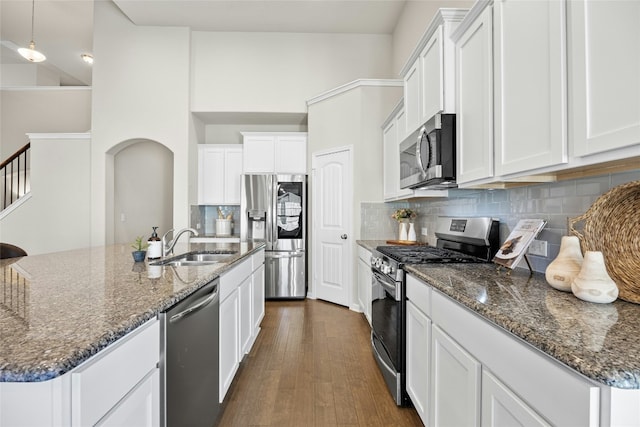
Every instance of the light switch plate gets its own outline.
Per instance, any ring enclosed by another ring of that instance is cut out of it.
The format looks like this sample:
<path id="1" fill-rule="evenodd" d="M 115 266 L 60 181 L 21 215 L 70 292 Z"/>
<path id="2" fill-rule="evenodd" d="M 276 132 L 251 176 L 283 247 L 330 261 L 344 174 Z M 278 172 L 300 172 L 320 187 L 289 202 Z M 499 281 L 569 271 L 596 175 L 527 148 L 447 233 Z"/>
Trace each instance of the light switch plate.
<path id="1" fill-rule="evenodd" d="M 421 230 L 421 235 L 426 236 L 428 235 L 428 228 L 426 227 L 422 227 Z"/>

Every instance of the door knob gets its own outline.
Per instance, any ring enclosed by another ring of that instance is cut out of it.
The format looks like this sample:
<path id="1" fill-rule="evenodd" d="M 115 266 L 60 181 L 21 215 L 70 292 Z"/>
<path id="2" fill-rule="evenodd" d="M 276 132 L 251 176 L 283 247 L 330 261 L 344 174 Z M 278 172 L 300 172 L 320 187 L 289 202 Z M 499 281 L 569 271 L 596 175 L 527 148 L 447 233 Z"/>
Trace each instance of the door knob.
<path id="1" fill-rule="evenodd" d="M 345 234 L 343 234 L 339 237 L 344 240 L 348 239 L 347 238 L 347 235 Z"/>

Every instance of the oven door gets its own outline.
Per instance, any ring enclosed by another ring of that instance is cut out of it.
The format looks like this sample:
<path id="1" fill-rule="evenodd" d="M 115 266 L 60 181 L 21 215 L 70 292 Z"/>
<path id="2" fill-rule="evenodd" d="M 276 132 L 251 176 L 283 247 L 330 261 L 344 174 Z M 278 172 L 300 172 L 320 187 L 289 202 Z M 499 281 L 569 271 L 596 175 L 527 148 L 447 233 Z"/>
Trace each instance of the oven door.
<path id="1" fill-rule="evenodd" d="M 371 314 L 372 326 L 371 338 L 374 355 L 394 399 L 398 405 L 406 405 L 406 399 L 404 389 L 404 360 L 403 353 L 404 349 L 403 326 L 404 317 L 402 284 L 391 280 L 374 269 L 372 273 L 372 310 Z"/>

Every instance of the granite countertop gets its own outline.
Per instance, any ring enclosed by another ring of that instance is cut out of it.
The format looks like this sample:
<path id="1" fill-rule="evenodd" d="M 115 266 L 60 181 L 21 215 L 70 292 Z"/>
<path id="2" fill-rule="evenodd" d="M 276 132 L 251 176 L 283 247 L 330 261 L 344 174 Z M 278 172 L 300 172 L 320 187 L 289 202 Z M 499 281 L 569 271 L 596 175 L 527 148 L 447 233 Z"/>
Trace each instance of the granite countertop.
<path id="1" fill-rule="evenodd" d="M 543 274 L 537 273 L 530 276 L 528 271 L 518 269 L 509 274 L 507 269 L 498 271 L 495 264 L 459 264 L 437 265 L 406 265 L 407 271 L 496 325 L 506 330 L 562 363 L 589 378 L 605 385 L 625 389 L 640 389 L 640 306 L 620 300 L 610 304 L 596 304 L 580 300 L 571 293 L 556 290 L 547 284 Z"/>
<path id="2" fill-rule="evenodd" d="M 0 382 L 31 382 L 48 380 L 66 373 L 101 350 L 194 292 L 232 267 L 234 263 L 263 247 L 264 243 L 178 243 L 174 249 L 175 254 L 193 251 L 205 251 L 234 250 L 238 252 L 226 263 L 192 267 L 152 266 L 147 262 L 133 263 L 130 245 L 117 245 L 1 260 L 0 295 Z"/>

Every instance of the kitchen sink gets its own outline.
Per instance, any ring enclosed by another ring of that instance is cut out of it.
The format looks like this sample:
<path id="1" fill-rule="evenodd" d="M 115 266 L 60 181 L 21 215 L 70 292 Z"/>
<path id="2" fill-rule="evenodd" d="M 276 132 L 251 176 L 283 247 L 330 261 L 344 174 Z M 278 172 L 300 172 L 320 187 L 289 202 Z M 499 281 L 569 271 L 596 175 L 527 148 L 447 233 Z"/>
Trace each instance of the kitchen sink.
<path id="1" fill-rule="evenodd" d="M 228 251 L 224 252 L 192 252 L 157 261 L 149 263 L 152 265 L 161 265 L 184 266 L 200 266 L 226 262 L 233 258 L 237 253 L 237 251 Z"/>

